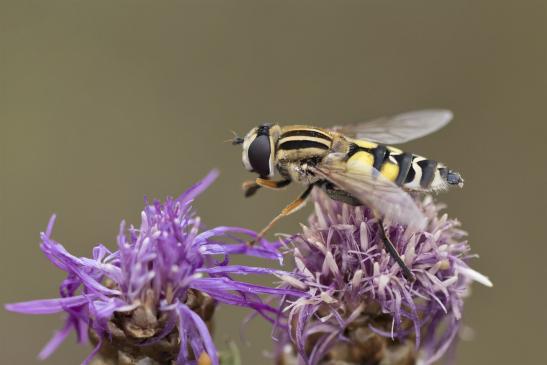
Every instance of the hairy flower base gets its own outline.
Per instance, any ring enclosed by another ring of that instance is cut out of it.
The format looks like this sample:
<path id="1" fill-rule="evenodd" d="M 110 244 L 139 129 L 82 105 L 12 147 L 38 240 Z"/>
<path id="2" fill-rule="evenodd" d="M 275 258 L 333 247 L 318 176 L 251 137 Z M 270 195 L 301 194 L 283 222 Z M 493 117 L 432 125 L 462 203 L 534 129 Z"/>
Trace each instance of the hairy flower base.
<path id="1" fill-rule="evenodd" d="M 132 311 L 120 313 L 115 313 L 108 323 L 109 336 L 101 340 L 100 336 L 93 330 L 93 325 L 88 329 L 91 342 L 96 346 L 100 343 L 100 347 L 97 357 L 103 364 L 140 364 L 145 360 L 149 362 L 161 364 L 175 364 L 180 350 L 180 341 L 178 329 L 170 324 L 170 313 L 158 313 L 157 306 L 151 301 L 140 305 Z M 200 316 L 211 333 L 213 329 L 213 315 L 217 302 L 208 295 L 189 288 L 185 303 L 190 309 Z M 191 355 L 189 360 L 194 360 L 203 354 L 194 354 L 189 346 L 188 351 Z"/>
<path id="2" fill-rule="evenodd" d="M 354 337 L 351 333 L 349 339 L 353 343 L 336 343 L 319 364 L 320 365 L 416 365 L 416 349 L 414 343 L 408 340 L 403 342 L 390 341 L 375 334 L 365 331 L 361 332 L 357 331 Z M 295 349 L 288 345 L 278 359 L 278 365 L 298 365 L 299 361 Z"/>
<path id="3" fill-rule="evenodd" d="M 395 340 L 381 335 L 370 329 L 369 325 L 388 330 L 392 323 L 391 317 L 378 313 L 377 306 L 369 312 L 364 308 L 363 313 L 346 327 L 343 339 L 335 341 L 317 364 L 322 365 L 361 365 L 365 364 L 376 365 L 415 365 L 418 355 L 413 336 L 403 340 Z M 299 365 L 297 350 L 294 345 L 286 345 L 279 355 L 278 360 L 284 365 Z M 308 337 L 305 346 L 306 353 L 311 353 L 321 340 L 321 332 Z"/>

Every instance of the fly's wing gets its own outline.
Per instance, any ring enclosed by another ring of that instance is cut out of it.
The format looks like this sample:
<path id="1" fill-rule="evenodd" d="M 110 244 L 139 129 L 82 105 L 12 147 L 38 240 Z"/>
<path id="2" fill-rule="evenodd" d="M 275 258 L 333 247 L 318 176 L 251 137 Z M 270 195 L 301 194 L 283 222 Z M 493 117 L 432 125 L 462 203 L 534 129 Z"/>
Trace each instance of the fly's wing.
<path id="1" fill-rule="evenodd" d="M 360 166 L 359 171 L 355 171 L 347 168 L 347 165 L 343 161 L 343 154 L 333 153 L 324 158 L 322 162 L 316 166 L 310 168 L 315 175 L 332 183 L 341 189 L 349 193 L 354 197 L 370 208 L 382 217 L 393 222 L 409 226 L 409 230 L 422 230 L 426 224 L 426 218 L 420 209 L 419 209 L 411 196 L 394 183 L 383 176 L 378 170 L 371 166 Z"/>
<path id="2" fill-rule="evenodd" d="M 435 110 L 426 110 L 414 111 L 388 117 L 382 117 L 367 122 L 352 124 L 345 126 L 340 126 L 332 128 L 335 131 L 353 138 L 364 139 L 386 144 L 398 144 L 407 142 L 411 140 L 419 138 L 434 132 L 440 129 L 450 122 L 453 116 L 452 112 L 445 110 Z"/>

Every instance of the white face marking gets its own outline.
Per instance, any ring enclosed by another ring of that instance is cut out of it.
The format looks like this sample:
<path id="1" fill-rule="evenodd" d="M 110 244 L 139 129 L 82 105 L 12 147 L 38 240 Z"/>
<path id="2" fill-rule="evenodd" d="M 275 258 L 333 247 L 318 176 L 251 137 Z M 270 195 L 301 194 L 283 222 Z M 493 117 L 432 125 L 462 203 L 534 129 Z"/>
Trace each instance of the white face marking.
<path id="1" fill-rule="evenodd" d="M 245 167 L 248 171 L 252 171 L 253 169 L 250 163 L 248 155 L 248 150 L 252 141 L 256 138 L 256 134 L 257 128 L 253 128 L 244 138 L 242 156 L 242 160 Z"/>
<path id="2" fill-rule="evenodd" d="M 272 134 L 270 132 L 269 138 L 271 150 L 269 158 L 269 169 L 270 173 L 268 177 L 273 177 L 275 173 L 275 159 L 276 153 L 275 144 L 273 140 Z"/>

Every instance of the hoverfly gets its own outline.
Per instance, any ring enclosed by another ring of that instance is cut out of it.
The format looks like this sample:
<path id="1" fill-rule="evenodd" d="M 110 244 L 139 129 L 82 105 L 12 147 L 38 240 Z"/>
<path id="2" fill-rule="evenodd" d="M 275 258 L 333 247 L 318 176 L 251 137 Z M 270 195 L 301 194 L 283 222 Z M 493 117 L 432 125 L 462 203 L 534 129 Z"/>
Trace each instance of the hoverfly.
<path id="1" fill-rule="evenodd" d="M 390 145 L 403 143 L 429 134 L 445 126 L 452 118 L 452 112 L 445 110 L 421 110 L 377 119 L 367 122 L 335 127 L 329 129 L 302 125 L 281 126 L 277 124 L 263 124 L 253 129 L 243 138 L 235 137 L 231 143 L 243 146 L 242 160 L 246 169 L 259 175 L 256 180 L 243 182 L 243 188 L 247 197 L 252 196 L 259 188 L 282 189 L 294 181 L 306 186 L 305 191 L 287 206 L 257 235 L 261 238 L 277 221 L 301 208 L 314 187 L 322 188 L 330 198 L 353 205 L 367 205 L 378 218 L 385 247 L 402 269 L 406 278 L 413 280 L 413 276 L 402 260 L 385 232 L 384 219 L 405 225 L 412 230 L 423 229 L 427 220 L 408 193 L 413 192 L 428 192 L 444 190 L 450 185 L 463 186 L 463 180 L 459 173 L 449 169 L 442 163 L 403 151 Z M 273 180 L 276 170 L 283 179 Z"/>

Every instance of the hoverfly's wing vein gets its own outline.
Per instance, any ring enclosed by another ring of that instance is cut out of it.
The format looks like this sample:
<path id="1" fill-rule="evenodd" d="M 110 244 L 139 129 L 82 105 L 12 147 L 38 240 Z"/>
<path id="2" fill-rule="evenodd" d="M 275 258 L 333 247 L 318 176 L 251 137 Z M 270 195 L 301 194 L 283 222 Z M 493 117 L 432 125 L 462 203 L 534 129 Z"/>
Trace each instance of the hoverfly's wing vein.
<path id="1" fill-rule="evenodd" d="M 370 166 L 368 169 L 364 167 L 358 171 L 349 171 L 346 165 L 343 161 L 343 155 L 334 153 L 325 158 L 317 167 L 311 167 L 312 172 L 319 177 L 332 183 L 341 189 L 347 192 L 380 215 L 385 218 L 394 222 L 406 225 L 412 230 L 420 230 L 425 227 L 426 219 L 424 215 L 419 209 L 411 196 L 394 183 L 386 178 L 377 170 Z"/>
<path id="2" fill-rule="evenodd" d="M 352 124 L 345 126 L 338 126 L 330 129 L 354 138 L 360 138 L 387 144 L 398 144 L 422 137 L 440 129 L 450 122 L 453 116 L 451 112 L 447 110 L 419 110 L 405 113 L 389 117 L 382 117 L 367 122 Z"/>

